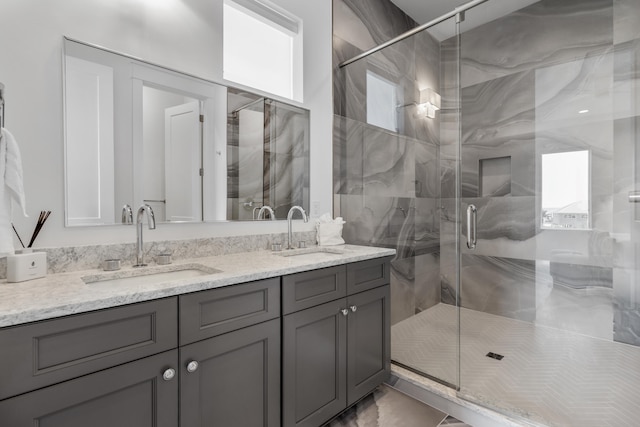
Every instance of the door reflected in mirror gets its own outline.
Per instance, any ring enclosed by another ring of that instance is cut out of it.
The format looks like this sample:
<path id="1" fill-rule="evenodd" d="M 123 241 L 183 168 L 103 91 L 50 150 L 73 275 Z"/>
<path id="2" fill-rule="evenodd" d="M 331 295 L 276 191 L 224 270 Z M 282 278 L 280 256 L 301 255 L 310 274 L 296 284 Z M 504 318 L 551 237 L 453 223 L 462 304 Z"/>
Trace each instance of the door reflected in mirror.
<path id="1" fill-rule="evenodd" d="M 298 204 L 309 210 L 309 112 L 301 108 L 172 70 L 96 46 L 64 38 L 65 161 L 66 226 L 77 226 L 120 224 L 127 221 L 122 208 L 129 205 L 134 210 L 145 202 L 152 207 L 158 222 L 182 222 L 254 220 L 257 209 L 264 205 L 272 206 L 277 219 L 285 219 L 288 208 Z"/>
<path id="2" fill-rule="evenodd" d="M 144 159 L 143 192 L 144 202 L 150 205 L 155 212 L 156 222 L 202 221 L 202 177 L 200 172 L 202 168 L 202 126 L 199 100 L 165 90 L 143 86 L 143 149 Z"/>

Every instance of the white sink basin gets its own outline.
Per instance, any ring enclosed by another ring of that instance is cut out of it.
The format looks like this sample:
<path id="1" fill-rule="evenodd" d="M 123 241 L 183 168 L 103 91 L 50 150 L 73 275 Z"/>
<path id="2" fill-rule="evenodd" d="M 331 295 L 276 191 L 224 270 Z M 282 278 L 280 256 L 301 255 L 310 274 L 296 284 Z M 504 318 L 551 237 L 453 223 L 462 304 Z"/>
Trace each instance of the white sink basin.
<path id="1" fill-rule="evenodd" d="M 219 273 L 217 269 L 198 264 L 185 264 L 181 265 L 173 265 L 153 267 L 132 268 L 125 270 L 81 277 L 86 284 L 103 284 L 112 286 L 123 285 L 139 285 L 170 282 L 176 280 L 185 279 Z"/>

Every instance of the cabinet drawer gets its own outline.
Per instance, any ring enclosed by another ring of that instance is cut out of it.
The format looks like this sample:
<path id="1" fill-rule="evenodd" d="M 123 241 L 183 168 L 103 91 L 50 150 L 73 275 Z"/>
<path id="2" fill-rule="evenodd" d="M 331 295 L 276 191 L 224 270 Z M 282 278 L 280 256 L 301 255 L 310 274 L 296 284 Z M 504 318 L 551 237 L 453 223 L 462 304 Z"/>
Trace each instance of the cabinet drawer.
<path id="1" fill-rule="evenodd" d="M 389 283 L 390 279 L 390 257 L 379 258 L 353 263 L 347 265 L 347 278 L 348 288 L 347 290 L 349 295 L 378 287 Z"/>
<path id="2" fill-rule="evenodd" d="M 236 285 L 180 296 L 180 346 L 279 317 L 280 313 L 280 278 L 273 278 L 244 284 Z"/>
<path id="3" fill-rule="evenodd" d="M 109 309 L 0 330 L 0 400 L 12 396 L 147 356 L 177 347 L 177 298 L 169 298 Z"/>
<path id="4" fill-rule="evenodd" d="M 124 426 L 147 427 L 174 427 L 178 425 L 178 379 L 163 380 L 163 372 L 169 368 L 177 369 L 177 350 L 172 350 L 38 390 L 0 402 L 0 425 L 7 427 L 31 427 L 35 426 L 58 427 L 105 427 Z"/>
<path id="5" fill-rule="evenodd" d="M 283 304 L 283 314 L 287 314 L 311 307 L 346 296 L 346 267 L 343 265 L 332 267 L 284 276 L 282 280 Z"/>

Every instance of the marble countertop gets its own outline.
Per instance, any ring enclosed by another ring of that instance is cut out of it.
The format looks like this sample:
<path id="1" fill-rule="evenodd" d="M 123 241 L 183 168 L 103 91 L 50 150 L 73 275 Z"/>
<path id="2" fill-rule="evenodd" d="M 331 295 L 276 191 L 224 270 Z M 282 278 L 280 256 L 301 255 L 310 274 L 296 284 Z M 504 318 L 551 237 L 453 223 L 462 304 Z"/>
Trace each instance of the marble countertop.
<path id="1" fill-rule="evenodd" d="M 349 245 L 327 247 L 313 247 L 296 251 L 297 256 L 281 256 L 287 252 L 256 251 L 184 260 L 165 266 L 152 265 L 140 268 L 127 267 L 115 272 L 105 272 L 97 269 L 51 274 L 43 278 L 17 283 L 8 283 L 4 280 L 0 281 L 0 328 L 90 311 L 193 292 L 321 268 L 381 257 L 395 255 L 394 249 Z M 133 284 L 127 283 L 89 282 L 103 278 L 120 278 L 143 274 L 143 272 L 156 273 L 183 269 L 192 268 L 213 272 L 201 276 L 175 280 Z"/>

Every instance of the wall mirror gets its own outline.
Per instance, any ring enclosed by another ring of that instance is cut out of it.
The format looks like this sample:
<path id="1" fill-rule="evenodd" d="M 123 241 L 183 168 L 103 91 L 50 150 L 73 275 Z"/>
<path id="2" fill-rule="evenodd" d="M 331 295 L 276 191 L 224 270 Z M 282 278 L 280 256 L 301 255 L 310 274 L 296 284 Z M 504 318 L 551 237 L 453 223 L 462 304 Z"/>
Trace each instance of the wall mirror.
<path id="1" fill-rule="evenodd" d="M 152 207 L 157 221 L 173 223 L 211 221 L 254 220 L 259 207 L 267 204 L 275 210 L 275 219 L 285 219 L 288 209 L 295 204 L 309 209 L 309 111 L 302 108 L 202 79 L 103 48 L 64 37 L 65 167 L 65 222 L 67 226 L 108 225 L 134 222 L 136 209 L 145 202 Z"/>

